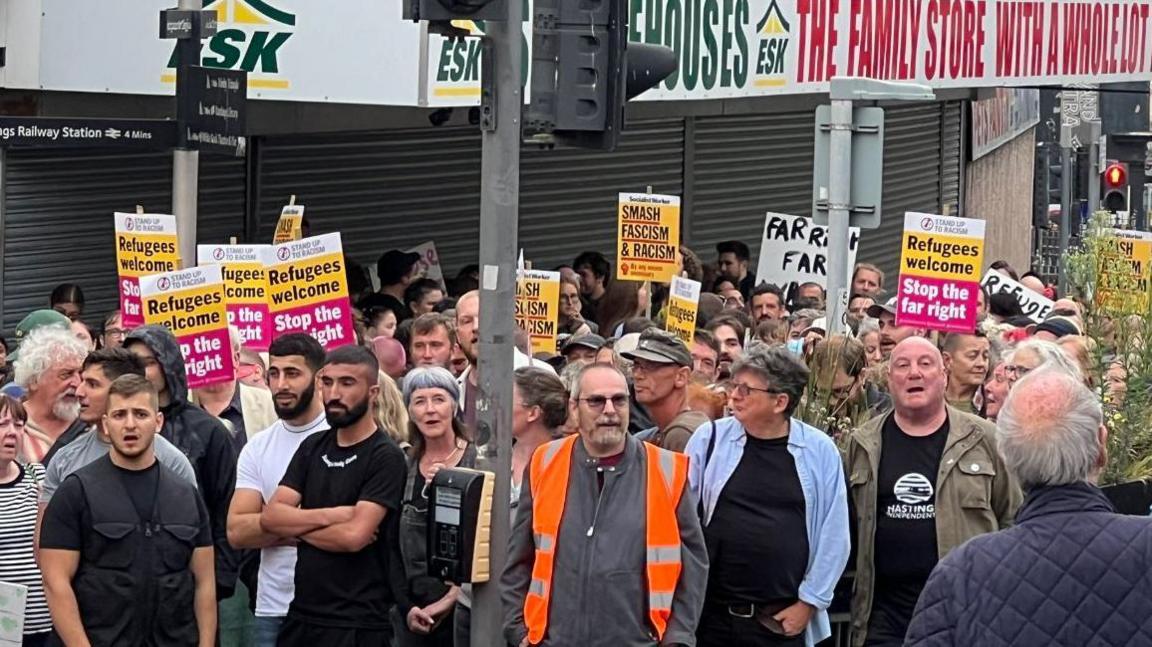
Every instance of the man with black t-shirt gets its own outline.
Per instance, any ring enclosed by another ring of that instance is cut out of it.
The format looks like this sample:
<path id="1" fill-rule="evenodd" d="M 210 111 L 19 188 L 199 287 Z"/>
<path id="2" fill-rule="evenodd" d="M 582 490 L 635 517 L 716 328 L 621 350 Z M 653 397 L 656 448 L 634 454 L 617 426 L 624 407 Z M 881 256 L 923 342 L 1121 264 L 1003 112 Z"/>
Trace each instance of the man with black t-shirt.
<path id="1" fill-rule="evenodd" d="M 372 353 L 361 346 L 345 346 L 330 352 L 318 377 L 329 430 L 311 435 L 302 443 L 289 464 L 280 485 L 261 515 L 261 528 L 267 533 L 299 539 L 295 576 L 295 593 L 279 636 L 280 647 L 374 647 L 388 644 L 391 634 L 387 613 L 396 600 L 390 576 L 398 550 L 396 525 L 406 471 L 404 455 L 394 441 L 377 427 L 369 407 L 378 394 L 378 362 Z"/>
<path id="2" fill-rule="evenodd" d="M 111 443 L 109 454 L 67 476 L 46 509 L 41 534 L 39 558 L 56 633 L 52 644 L 79 645 L 170 645 L 180 647 L 210 647 L 215 644 L 217 620 L 213 549 L 207 510 L 193 485 L 156 460 L 153 443 L 163 423 L 156 390 L 144 377 L 128 374 L 115 379 L 110 388 L 103 428 Z"/>
<path id="3" fill-rule="evenodd" d="M 889 367 L 889 383 L 894 409 L 891 414 L 874 418 L 849 437 L 845 453 L 858 536 L 856 584 L 852 605 L 853 647 L 901 645 L 921 590 L 939 559 L 970 538 L 1007 527 L 1021 500 L 1021 492 L 1008 473 L 996 447 L 995 427 L 986 421 L 946 406 L 944 395 L 947 380 L 940 351 L 925 338 L 911 337 L 894 346 Z"/>

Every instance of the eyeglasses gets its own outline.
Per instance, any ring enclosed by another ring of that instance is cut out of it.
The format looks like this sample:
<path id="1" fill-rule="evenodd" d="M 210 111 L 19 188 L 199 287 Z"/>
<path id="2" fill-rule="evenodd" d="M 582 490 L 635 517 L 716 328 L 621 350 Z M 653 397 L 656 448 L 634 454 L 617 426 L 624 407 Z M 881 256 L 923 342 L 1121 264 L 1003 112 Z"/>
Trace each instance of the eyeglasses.
<path id="1" fill-rule="evenodd" d="M 125 330 L 114 328 L 104 330 L 104 335 L 107 337 L 114 337 L 123 338 L 126 334 Z"/>
<path id="2" fill-rule="evenodd" d="M 1005 365 L 1004 370 L 1011 380 L 1015 381 L 1023 377 L 1033 370 L 1033 368 L 1017 365 Z"/>
<path id="3" fill-rule="evenodd" d="M 658 371 L 662 369 L 675 367 L 676 365 L 672 363 L 662 363 L 639 359 L 633 360 L 632 372 L 639 371 L 643 373 L 650 373 Z"/>
<path id="4" fill-rule="evenodd" d="M 749 396 L 751 392 L 760 392 L 775 395 L 779 395 L 783 393 L 781 391 L 769 388 L 764 388 L 754 387 L 742 382 L 732 382 L 732 390 L 733 394 L 737 394 L 743 397 Z"/>
<path id="5" fill-rule="evenodd" d="M 624 394 L 619 394 L 610 397 L 604 396 L 591 396 L 584 398 L 580 398 L 579 401 L 586 403 L 588 407 L 594 411 L 600 412 L 604 410 L 606 405 L 610 400 L 614 410 L 621 410 L 627 408 L 629 404 L 629 396 Z"/>

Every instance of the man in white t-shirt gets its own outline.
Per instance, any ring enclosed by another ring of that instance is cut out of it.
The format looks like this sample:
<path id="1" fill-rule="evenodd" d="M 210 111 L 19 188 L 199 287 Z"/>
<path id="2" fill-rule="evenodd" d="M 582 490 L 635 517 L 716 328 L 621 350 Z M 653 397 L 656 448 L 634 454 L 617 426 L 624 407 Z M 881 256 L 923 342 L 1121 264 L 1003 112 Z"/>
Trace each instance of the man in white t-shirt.
<path id="1" fill-rule="evenodd" d="M 236 488 L 229 511 L 227 525 L 228 540 L 236 548 L 261 549 L 255 613 L 255 647 L 275 647 L 280 628 L 294 595 L 294 578 L 296 558 L 295 542 L 263 531 L 260 522 L 261 512 L 274 493 L 298 447 L 310 435 L 328 429 L 323 404 L 315 389 L 315 375 L 325 361 L 325 351 L 312 336 L 297 333 L 285 335 L 274 340 L 269 349 L 268 381 L 279 420 L 266 430 L 251 437 L 240 452 Z"/>

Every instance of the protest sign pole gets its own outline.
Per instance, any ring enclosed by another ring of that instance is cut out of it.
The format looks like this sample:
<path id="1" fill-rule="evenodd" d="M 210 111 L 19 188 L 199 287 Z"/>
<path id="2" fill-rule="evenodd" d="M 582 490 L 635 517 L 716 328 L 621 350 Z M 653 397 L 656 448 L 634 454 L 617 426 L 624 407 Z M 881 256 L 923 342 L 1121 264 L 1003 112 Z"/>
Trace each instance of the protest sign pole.
<path id="1" fill-rule="evenodd" d="M 1067 263 L 1070 241 L 1071 216 L 1073 188 L 1073 164 L 1071 143 L 1061 142 L 1061 162 L 1062 166 L 1061 179 L 1061 211 L 1059 225 L 1059 242 L 1061 257 L 1061 261 L 1059 265 L 1059 275 L 1058 286 L 1060 294 L 1065 294 L 1068 288 L 1067 277 Z"/>
<path id="2" fill-rule="evenodd" d="M 192 148 L 186 140 L 185 115 L 180 114 L 183 103 L 180 97 L 190 89 L 183 86 L 188 74 L 187 67 L 197 64 L 201 45 L 201 20 L 192 20 L 192 37 L 177 40 L 176 51 L 176 62 L 177 126 L 178 130 L 177 145 L 173 151 L 172 213 L 176 218 L 182 268 L 194 265 L 196 248 L 199 151 Z M 198 12 L 203 8 L 202 0 L 179 0 L 177 9 Z"/>
<path id="3" fill-rule="evenodd" d="M 507 1 L 505 21 L 488 21 L 482 49 L 481 78 L 481 119 L 482 139 L 480 231 L 481 298 L 480 303 L 477 412 L 477 437 L 488 431 L 488 443 L 478 448 L 478 467 L 495 473 L 490 538 L 490 581 L 475 585 L 471 632 L 472 647 L 489 647 L 503 642 L 501 601 L 498 582 L 505 563 L 510 530 L 509 513 L 510 506 L 512 377 L 514 366 L 514 322 L 519 195 L 522 96 L 520 77 L 522 67 L 521 44 L 522 2 Z"/>

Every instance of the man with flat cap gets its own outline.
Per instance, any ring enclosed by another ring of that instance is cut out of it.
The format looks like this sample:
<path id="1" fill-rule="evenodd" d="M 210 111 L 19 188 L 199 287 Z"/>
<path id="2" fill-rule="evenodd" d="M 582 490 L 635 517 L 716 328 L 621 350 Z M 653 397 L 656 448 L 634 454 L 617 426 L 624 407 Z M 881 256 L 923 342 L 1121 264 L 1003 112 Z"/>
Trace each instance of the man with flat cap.
<path id="1" fill-rule="evenodd" d="M 636 400 L 647 409 L 655 427 L 640 433 L 640 438 L 668 450 L 682 453 L 694 431 L 710 420 L 706 415 L 688 408 L 687 388 L 691 381 L 693 362 L 690 351 L 680 339 L 670 332 L 655 328 L 650 328 L 641 333 L 636 349 L 621 354 L 633 363 L 633 380 Z"/>

